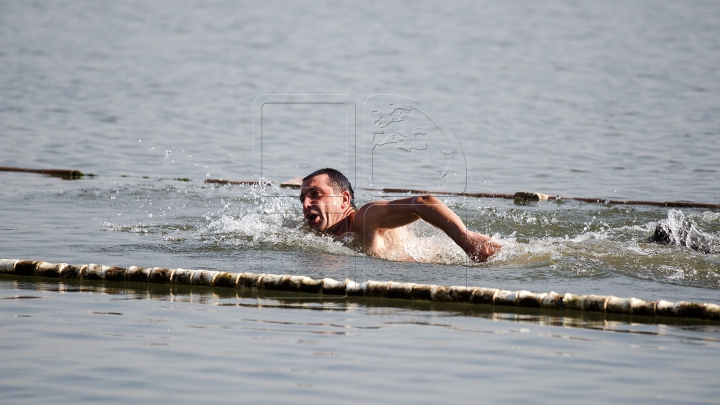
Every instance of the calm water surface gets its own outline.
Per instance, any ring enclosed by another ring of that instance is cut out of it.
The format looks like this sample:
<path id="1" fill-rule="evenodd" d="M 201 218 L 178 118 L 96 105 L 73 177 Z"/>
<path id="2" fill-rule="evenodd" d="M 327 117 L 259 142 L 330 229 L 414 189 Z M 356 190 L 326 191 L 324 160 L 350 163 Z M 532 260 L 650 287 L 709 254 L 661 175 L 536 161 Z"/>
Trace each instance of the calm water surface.
<path id="1" fill-rule="evenodd" d="M 717 325 L 681 325 L 641 324 L 590 317 L 577 318 L 546 314 L 499 314 L 468 306 L 400 302 L 393 300 L 319 300 L 314 297 L 266 293 L 269 296 L 194 289 L 105 287 L 20 281 L 2 281 L 0 325 L 3 331 L 2 397 L 11 403 L 38 402 L 69 403 L 85 402 L 126 403 L 130 400 L 167 403 L 236 402 L 391 403 L 478 403 L 552 402 L 557 403 L 606 403 L 611 401 L 641 403 L 714 403 L 720 394 L 715 374 L 720 344 Z"/>
<path id="2" fill-rule="evenodd" d="M 296 191 L 278 187 L 209 186 L 204 179 L 256 180 L 261 176 L 276 184 L 328 165 L 344 170 L 356 186 L 359 203 L 387 197 L 367 188 L 396 187 L 508 193 L 523 190 L 567 197 L 720 203 L 720 7 L 717 2 L 482 2 L 323 4 L 222 2 L 95 2 L 79 1 L 0 2 L 0 166 L 77 169 L 96 176 L 73 181 L 30 174 L 0 172 L 0 257 L 59 262 L 194 268 L 489 287 L 720 303 L 720 214 L 719 210 L 583 204 L 570 200 L 523 206 L 504 200 L 443 197 L 472 229 L 489 234 L 506 244 L 500 255 L 487 264 L 471 264 L 447 238 L 428 226 L 415 225 L 405 249 L 422 263 L 400 263 L 366 257 L 304 229 Z M 584 317 L 580 314 L 506 313 L 486 309 L 384 301 L 323 300 L 306 297 L 271 297 L 204 290 L 144 290 L 137 286 L 83 285 L 0 279 L 1 402 L 125 402 L 129 399 L 171 402 L 300 401 L 462 402 L 607 402 L 684 403 L 717 402 L 717 324 L 667 324 L 667 320 Z M 711 241 L 708 255 L 677 244 L 666 246 L 646 242 L 658 223 L 667 223 L 674 232 Z M 339 103 L 252 104 L 262 94 L 344 94 Z"/>

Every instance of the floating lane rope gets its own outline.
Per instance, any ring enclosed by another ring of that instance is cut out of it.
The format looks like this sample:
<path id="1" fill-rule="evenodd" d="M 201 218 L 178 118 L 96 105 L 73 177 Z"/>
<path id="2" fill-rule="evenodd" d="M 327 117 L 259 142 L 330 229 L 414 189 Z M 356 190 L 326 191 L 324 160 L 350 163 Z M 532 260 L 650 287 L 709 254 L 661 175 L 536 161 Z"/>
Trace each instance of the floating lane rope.
<path id="1" fill-rule="evenodd" d="M 65 263 L 54 264 L 40 261 L 0 259 L 0 274 L 86 280 L 102 280 L 120 282 L 158 283 L 231 288 L 249 288 L 318 294 L 377 297 L 412 300 L 416 299 L 443 302 L 452 302 L 560 310 L 568 310 L 633 315 L 707 319 L 720 321 L 720 305 L 709 303 L 654 301 L 647 301 L 635 298 L 622 298 L 613 296 L 561 294 L 555 292 L 537 293 L 523 290 L 515 291 L 478 287 L 427 285 L 414 283 L 370 281 L 359 283 L 351 280 L 339 281 L 330 278 L 316 279 L 300 276 L 248 273 L 234 273 L 206 270 L 131 267 L 125 268 L 95 264 L 74 265 Z"/>
<path id="2" fill-rule="evenodd" d="M 86 175 L 77 170 L 55 169 L 34 169 L 24 168 L 8 167 L 0 166 L 0 171 L 11 172 L 16 172 L 37 173 L 55 177 L 59 177 L 65 179 L 77 179 Z"/>
<path id="3" fill-rule="evenodd" d="M 662 202 L 652 201 L 614 200 L 598 198 L 565 197 L 555 196 L 534 192 L 517 192 L 513 194 L 491 193 L 461 193 L 410 189 L 390 188 L 377 189 L 373 188 L 362 188 L 369 191 L 379 191 L 385 193 L 431 194 L 486 198 L 512 199 L 519 204 L 526 204 L 546 200 L 573 200 L 588 203 L 598 203 L 614 205 L 643 205 L 682 208 L 699 208 L 720 209 L 720 204 L 679 201 Z M 77 179 L 87 175 L 77 170 L 53 169 L 35 169 L 0 166 L 0 171 L 36 173 L 67 179 Z M 206 179 L 204 183 L 224 185 L 260 185 L 259 181 L 238 181 L 219 179 Z M 283 188 L 300 188 L 300 182 L 296 178 L 280 184 Z M 175 180 L 190 181 L 186 177 Z M 94 177 L 90 173 L 88 177 Z"/>
<path id="4" fill-rule="evenodd" d="M 518 204 L 524 204 L 537 202 L 545 200 L 554 200 L 558 201 L 567 200 L 573 200 L 588 203 L 596 203 L 614 205 L 640 205 L 670 207 L 681 208 L 699 208 L 720 209 L 720 204 L 706 203 L 701 203 L 682 201 L 670 201 L 666 202 L 633 200 L 613 200 L 602 198 L 567 197 L 555 196 L 534 192 L 517 192 L 513 194 L 485 193 L 465 193 L 443 192 L 435 192 L 423 190 L 403 189 L 386 188 L 384 189 L 365 189 L 373 191 L 381 191 L 387 193 L 433 194 L 485 198 L 513 199 Z"/>
<path id="5" fill-rule="evenodd" d="M 697 208 L 720 209 L 720 204 L 708 203 L 701 203 L 685 201 L 669 201 L 665 202 L 636 200 L 613 200 L 602 198 L 568 197 L 554 196 L 536 192 L 517 192 L 513 194 L 495 193 L 475 193 L 434 191 L 413 189 L 391 188 L 360 188 L 365 190 L 385 193 L 390 194 L 428 194 L 484 198 L 513 199 L 517 204 L 524 205 L 546 200 L 553 201 L 573 200 L 588 203 L 596 203 L 614 205 L 642 205 L 681 208 Z M 206 179 L 205 183 L 211 184 L 230 185 L 259 185 L 258 181 L 235 181 L 219 179 Z M 301 183 L 294 179 L 287 182 L 281 183 L 279 187 L 288 188 L 300 188 Z"/>

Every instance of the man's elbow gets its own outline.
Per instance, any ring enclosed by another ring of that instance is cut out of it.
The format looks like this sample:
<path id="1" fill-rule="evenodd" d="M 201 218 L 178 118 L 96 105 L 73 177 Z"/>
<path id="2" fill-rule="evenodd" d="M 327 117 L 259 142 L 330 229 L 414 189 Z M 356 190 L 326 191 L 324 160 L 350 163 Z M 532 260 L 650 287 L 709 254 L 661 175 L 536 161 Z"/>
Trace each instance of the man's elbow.
<path id="1" fill-rule="evenodd" d="M 444 205 L 437 197 L 427 194 L 429 195 L 423 195 L 414 197 L 413 202 L 415 204 L 422 206 L 429 206 Z"/>

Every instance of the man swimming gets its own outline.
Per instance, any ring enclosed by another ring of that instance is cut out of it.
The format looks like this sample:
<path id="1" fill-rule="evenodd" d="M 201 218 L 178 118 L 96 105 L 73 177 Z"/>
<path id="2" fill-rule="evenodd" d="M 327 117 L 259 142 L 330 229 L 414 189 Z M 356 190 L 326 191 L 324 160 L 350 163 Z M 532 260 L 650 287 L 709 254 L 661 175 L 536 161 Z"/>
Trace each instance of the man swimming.
<path id="1" fill-rule="evenodd" d="M 409 197 L 391 201 L 373 201 L 358 209 L 354 202 L 354 192 L 348 179 L 336 169 L 326 168 L 315 171 L 302 180 L 300 199 L 306 221 L 310 227 L 319 232 L 326 233 L 345 239 L 349 236 L 355 236 L 358 248 L 370 255 L 385 258 L 398 258 L 397 251 L 405 235 L 401 227 L 421 219 L 442 230 L 475 261 L 484 262 L 502 246 L 485 235 L 468 230 L 458 216 L 437 198 L 431 195 Z"/>

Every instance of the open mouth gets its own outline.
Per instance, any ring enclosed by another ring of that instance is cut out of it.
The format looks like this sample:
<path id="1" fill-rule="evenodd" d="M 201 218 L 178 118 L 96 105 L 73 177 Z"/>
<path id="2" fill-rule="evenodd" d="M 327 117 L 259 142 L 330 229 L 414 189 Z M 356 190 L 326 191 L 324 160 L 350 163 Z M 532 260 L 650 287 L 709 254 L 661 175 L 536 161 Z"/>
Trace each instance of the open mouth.
<path id="1" fill-rule="evenodd" d="M 320 217 L 316 214 L 311 214 L 313 213 L 306 215 L 306 218 L 309 223 L 311 223 L 315 222 L 316 219 Z"/>

